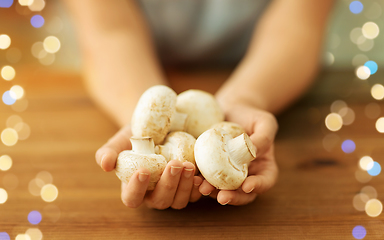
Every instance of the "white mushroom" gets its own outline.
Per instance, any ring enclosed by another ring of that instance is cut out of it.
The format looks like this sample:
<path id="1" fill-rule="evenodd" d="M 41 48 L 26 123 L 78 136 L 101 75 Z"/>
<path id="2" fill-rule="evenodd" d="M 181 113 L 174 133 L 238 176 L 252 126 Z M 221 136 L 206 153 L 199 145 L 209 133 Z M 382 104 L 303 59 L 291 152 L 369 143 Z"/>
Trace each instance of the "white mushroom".
<path id="1" fill-rule="evenodd" d="M 205 131 L 209 129 L 213 124 L 220 122 L 224 120 L 224 115 L 217 102 L 213 95 L 209 93 L 199 90 L 188 90 L 181 93 L 177 96 L 176 110 L 181 113 L 184 113 L 188 115 L 186 126 L 186 131 L 192 135 L 196 138 Z"/>
<path id="2" fill-rule="evenodd" d="M 220 122 L 211 126 L 211 128 L 218 128 L 222 129 L 229 134 L 234 138 L 242 134 L 242 133 L 246 133 L 245 131 L 239 124 L 231 122 L 225 121 L 221 122 Z"/>
<path id="3" fill-rule="evenodd" d="M 161 144 L 170 129 L 182 131 L 185 130 L 185 126 L 187 115 L 182 113 L 176 113 L 176 93 L 169 87 L 161 85 L 157 85 L 150 88 L 143 93 L 136 107 L 132 116 L 131 127 L 132 133 L 134 137 L 148 137 L 152 138 L 155 144 Z"/>
<path id="4" fill-rule="evenodd" d="M 215 129 L 210 129 L 200 135 L 195 144 L 195 161 L 201 173 L 210 184 L 218 189 L 231 190 L 238 189 L 244 181 L 248 174 L 248 167 L 250 162 L 255 159 L 256 155 L 255 148 L 248 135 L 244 133 L 234 139 L 222 129 L 214 128 Z"/>
<path id="5" fill-rule="evenodd" d="M 193 136 L 185 132 L 178 131 L 169 133 L 165 139 L 164 144 L 155 146 L 155 150 L 156 154 L 160 154 L 164 156 L 167 161 L 174 160 L 178 160 L 182 162 L 188 161 L 195 164 L 194 151 L 194 147 L 196 140 Z"/>
<path id="6" fill-rule="evenodd" d="M 153 190 L 160 178 L 167 164 L 167 162 L 164 156 L 155 154 L 155 146 L 153 140 L 150 138 L 131 138 L 132 150 L 122 151 L 118 156 L 117 162 L 115 168 L 117 177 L 123 182 L 128 183 L 132 175 L 140 168 L 146 168 L 151 172 L 150 177 L 149 184 L 147 190 Z"/>

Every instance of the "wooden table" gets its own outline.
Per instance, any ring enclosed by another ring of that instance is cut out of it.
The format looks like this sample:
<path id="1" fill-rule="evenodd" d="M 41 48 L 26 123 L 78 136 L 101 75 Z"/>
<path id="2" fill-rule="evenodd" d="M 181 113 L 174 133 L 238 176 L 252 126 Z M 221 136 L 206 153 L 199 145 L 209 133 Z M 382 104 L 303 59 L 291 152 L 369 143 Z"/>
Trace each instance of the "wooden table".
<path id="1" fill-rule="evenodd" d="M 4 188 L 2 180 L 6 174 L 14 174 L 18 179 L 18 186 L 13 190 L 7 190 L 9 196 L 7 202 L 0 205 L 0 232 L 7 232 L 12 239 L 32 227 L 39 228 L 45 239 L 353 239 L 352 230 L 357 225 L 363 225 L 368 233 L 365 239 L 384 239 L 383 215 L 373 218 L 353 208 L 352 199 L 364 186 L 370 185 L 377 189 L 379 199 L 383 199 L 383 173 L 366 184 L 359 183 L 354 176 L 359 158 L 364 155 L 369 155 L 379 162 L 383 162 L 384 148 L 384 137 L 375 130 L 375 121 L 364 116 L 364 106 L 371 101 L 369 86 L 384 76 L 377 74 L 366 82 L 356 80 L 351 72 L 322 73 L 315 88 L 293 107 L 279 117 L 280 129 L 276 142 L 276 155 L 280 171 L 279 180 L 275 187 L 267 193 L 258 197 L 253 203 L 246 206 L 222 206 L 208 197 L 181 210 L 152 210 L 143 206 L 136 209 L 128 209 L 120 201 L 120 182 L 114 173 L 105 173 L 95 164 L 94 151 L 118 130 L 91 101 L 83 88 L 79 74 L 52 70 L 34 65 L 18 67 L 18 75 L 12 84 L 2 81 L 0 88 L 2 93 L 15 83 L 24 87 L 29 104 L 27 110 L 19 114 L 31 128 L 31 136 L 26 140 L 20 141 L 13 147 L 0 146 L 0 155 L 7 154 L 13 158 L 12 169 L 0 173 L 0 188 Z M 330 113 L 329 106 L 336 99 L 344 99 L 356 113 L 356 120 L 352 125 L 343 127 L 337 134 L 341 139 L 329 153 L 322 145 L 323 137 L 331 132 L 324 127 L 324 118 Z M 43 169 L 53 175 L 53 183 L 59 190 L 58 198 L 52 203 L 44 202 L 40 197 L 32 196 L 28 190 L 28 183 Z M 214 91 L 228 73 L 194 72 L 187 77 L 179 72 L 170 75 L 172 79 L 177 78 L 182 81 L 174 85 L 178 91 L 189 88 L 193 78 L 198 78 L 197 83 L 211 79 L 212 83 L 206 90 Z M 11 107 L 0 104 L 0 129 L 5 128 L 5 122 L 10 115 L 15 114 Z M 355 141 L 357 148 L 353 153 L 347 154 L 340 149 L 341 142 L 347 138 Z M 33 209 L 42 213 L 42 221 L 36 225 L 29 224 L 27 217 Z"/>

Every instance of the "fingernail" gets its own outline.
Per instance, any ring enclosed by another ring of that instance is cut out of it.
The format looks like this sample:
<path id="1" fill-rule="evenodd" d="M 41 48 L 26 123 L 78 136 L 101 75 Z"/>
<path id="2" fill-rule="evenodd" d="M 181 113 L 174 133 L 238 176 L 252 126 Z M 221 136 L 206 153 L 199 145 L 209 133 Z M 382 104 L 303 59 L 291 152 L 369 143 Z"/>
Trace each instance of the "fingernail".
<path id="1" fill-rule="evenodd" d="M 140 182 L 145 182 L 147 179 L 149 175 L 148 173 L 139 173 L 139 176 L 138 177 Z"/>
<path id="2" fill-rule="evenodd" d="M 100 163 L 101 168 L 105 171 L 103 167 L 103 163 L 107 155 L 108 154 L 103 154 L 105 155 L 102 155 Z"/>
<path id="3" fill-rule="evenodd" d="M 188 178 L 192 175 L 193 169 L 184 169 L 184 172 L 183 173 L 185 178 Z"/>
<path id="4" fill-rule="evenodd" d="M 202 184 L 200 183 L 195 183 L 194 181 L 194 186 L 196 187 L 198 187 Z"/>
<path id="5" fill-rule="evenodd" d="M 203 194 L 201 195 L 208 196 L 212 193 L 210 192 L 207 194 Z"/>
<path id="6" fill-rule="evenodd" d="M 181 167 L 179 167 L 171 166 L 171 171 L 170 171 L 172 176 L 176 176 L 181 170 Z"/>
<path id="7" fill-rule="evenodd" d="M 252 189 L 245 193 L 251 193 L 254 189 L 255 187 L 252 188 Z"/>
<path id="8" fill-rule="evenodd" d="M 223 205 L 228 205 L 226 204 L 230 203 L 230 201 L 229 199 L 226 203 L 220 204 Z"/>

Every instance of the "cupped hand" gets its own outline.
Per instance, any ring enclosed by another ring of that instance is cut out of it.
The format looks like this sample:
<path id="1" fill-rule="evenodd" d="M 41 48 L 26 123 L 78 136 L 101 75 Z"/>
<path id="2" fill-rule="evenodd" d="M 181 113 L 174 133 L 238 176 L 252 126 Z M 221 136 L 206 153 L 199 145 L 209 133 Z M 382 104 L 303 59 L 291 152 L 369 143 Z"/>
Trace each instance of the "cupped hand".
<path id="1" fill-rule="evenodd" d="M 232 107 L 226 111 L 226 120 L 240 124 L 247 132 L 256 148 L 256 159 L 252 161 L 249 167 L 248 177 L 245 180 L 240 188 L 236 190 L 218 190 L 205 180 L 203 182 L 198 189 L 203 195 L 212 197 L 217 199 L 220 204 L 224 205 L 228 204 L 233 205 L 244 205 L 253 201 L 257 195 L 265 192 L 271 188 L 276 182 L 278 174 L 278 170 L 274 155 L 274 140 L 278 127 L 277 121 L 273 115 L 267 112 L 245 104 L 239 104 Z"/>
<path id="2" fill-rule="evenodd" d="M 165 209 L 170 207 L 176 209 L 181 209 L 187 206 L 188 203 L 197 201 L 202 196 L 199 191 L 199 187 L 203 180 L 200 176 L 194 176 L 196 170 L 194 165 L 189 162 L 181 162 L 177 160 L 171 160 L 168 163 L 158 183 L 153 191 L 147 191 L 150 175 L 149 170 L 142 168 L 138 170 L 133 174 L 128 183 L 122 183 L 121 188 L 121 197 L 124 204 L 128 207 L 135 208 L 144 203 L 149 207 L 159 209 Z M 96 152 L 96 161 L 104 171 L 108 172 L 114 170 L 118 155 L 121 151 L 131 149 L 130 137 L 132 136 L 129 124 L 118 132 L 105 144 Z"/>

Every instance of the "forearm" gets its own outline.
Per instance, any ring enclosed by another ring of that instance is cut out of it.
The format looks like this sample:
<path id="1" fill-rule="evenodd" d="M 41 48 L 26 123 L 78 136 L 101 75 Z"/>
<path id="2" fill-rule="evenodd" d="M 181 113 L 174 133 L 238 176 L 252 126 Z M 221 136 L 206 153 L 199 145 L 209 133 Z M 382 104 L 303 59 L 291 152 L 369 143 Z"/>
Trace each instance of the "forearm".
<path id="1" fill-rule="evenodd" d="M 85 83 L 93 99 L 121 126 L 130 122 L 132 113 L 139 98 L 144 91 L 151 86 L 158 84 L 166 84 L 164 77 L 156 57 L 151 38 L 144 21 L 134 1 L 118 0 L 111 1 L 97 0 L 83 0 L 79 1 L 71 0 L 65 0 L 72 14 L 78 35 L 79 43 L 83 58 L 83 70 Z"/>
<path id="2" fill-rule="evenodd" d="M 319 5 L 315 1 L 279 0 L 272 3 L 270 7 L 261 20 L 256 30 L 246 55 L 238 67 L 229 79 L 217 93 L 217 97 L 224 110 L 229 109 L 231 105 L 241 102 L 276 114 L 298 97 L 309 86 L 318 67 L 319 54 L 322 46 L 323 34 L 326 25 L 327 13 L 331 10 L 332 0 L 325 0 Z"/>

